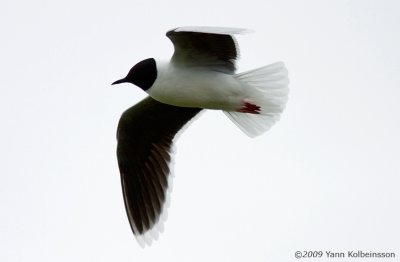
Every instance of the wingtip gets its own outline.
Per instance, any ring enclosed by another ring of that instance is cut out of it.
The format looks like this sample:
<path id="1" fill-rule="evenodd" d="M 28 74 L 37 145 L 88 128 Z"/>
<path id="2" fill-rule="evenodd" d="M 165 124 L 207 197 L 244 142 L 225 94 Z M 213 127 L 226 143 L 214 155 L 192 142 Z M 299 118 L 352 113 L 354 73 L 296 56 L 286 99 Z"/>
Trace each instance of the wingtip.
<path id="1" fill-rule="evenodd" d="M 226 34 L 230 35 L 239 34 L 245 34 L 252 33 L 255 31 L 251 29 L 242 28 L 228 27 L 207 26 L 185 26 L 183 27 L 179 27 L 172 29 L 167 32 L 167 36 L 168 36 L 175 32 L 196 32 L 201 33 L 222 34 Z"/>

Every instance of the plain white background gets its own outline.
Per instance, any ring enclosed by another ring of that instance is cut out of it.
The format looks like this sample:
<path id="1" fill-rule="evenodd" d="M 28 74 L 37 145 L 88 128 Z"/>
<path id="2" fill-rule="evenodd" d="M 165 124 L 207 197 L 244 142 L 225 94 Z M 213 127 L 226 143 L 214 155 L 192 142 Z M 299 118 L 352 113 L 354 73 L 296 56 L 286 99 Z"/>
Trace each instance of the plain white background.
<path id="1" fill-rule="evenodd" d="M 295 261 L 294 252 L 299 250 L 396 252 L 397 260 L 400 255 L 399 133 L 400 63 L 399 5 L 397 1 L 170 1 L 26 1 L 2 0 L 0 4 L 0 123 L 0 261 Z M 141 249 L 133 237 L 124 210 L 115 151 L 115 131 L 121 112 L 145 97 L 144 92 L 131 85 L 110 86 L 112 82 L 124 76 L 134 63 L 149 57 L 170 59 L 174 47 L 165 36 L 166 31 L 174 27 L 190 25 L 228 26 L 254 29 L 255 33 L 238 37 L 242 58 L 239 62 L 239 72 L 278 61 L 286 62 L 291 80 L 290 100 L 281 120 L 267 134 L 255 139 L 248 138 L 219 111 L 207 111 L 185 131 L 177 143 L 174 185 L 165 231 L 150 248 Z M 325 257 L 317 261 L 334 261 Z"/>

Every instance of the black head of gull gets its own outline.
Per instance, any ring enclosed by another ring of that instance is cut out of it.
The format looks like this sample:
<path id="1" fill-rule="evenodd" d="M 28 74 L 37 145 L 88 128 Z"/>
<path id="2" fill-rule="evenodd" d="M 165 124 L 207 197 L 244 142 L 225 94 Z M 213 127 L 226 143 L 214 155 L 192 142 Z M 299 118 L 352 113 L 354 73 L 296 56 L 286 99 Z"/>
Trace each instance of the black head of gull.
<path id="1" fill-rule="evenodd" d="M 145 91 L 149 89 L 153 84 L 155 81 L 157 77 L 157 71 L 156 62 L 154 58 L 149 58 L 140 62 L 133 66 L 125 78 L 123 78 L 112 83 L 112 85 L 116 84 L 125 83 L 131 83 L 139 87 Z"/>

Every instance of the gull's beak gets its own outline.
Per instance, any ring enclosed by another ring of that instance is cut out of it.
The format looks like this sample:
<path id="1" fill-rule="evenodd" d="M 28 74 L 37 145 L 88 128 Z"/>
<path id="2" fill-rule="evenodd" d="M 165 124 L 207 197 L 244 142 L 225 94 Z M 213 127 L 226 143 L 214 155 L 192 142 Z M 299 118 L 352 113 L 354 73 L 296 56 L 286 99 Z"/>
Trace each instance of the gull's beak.
<path id="1" fill-rule="evenodd" d="M 125 79 L 125 78 L 118 80 L 112 83 L 112 85 L 123 83 L 127 82 Z"/>

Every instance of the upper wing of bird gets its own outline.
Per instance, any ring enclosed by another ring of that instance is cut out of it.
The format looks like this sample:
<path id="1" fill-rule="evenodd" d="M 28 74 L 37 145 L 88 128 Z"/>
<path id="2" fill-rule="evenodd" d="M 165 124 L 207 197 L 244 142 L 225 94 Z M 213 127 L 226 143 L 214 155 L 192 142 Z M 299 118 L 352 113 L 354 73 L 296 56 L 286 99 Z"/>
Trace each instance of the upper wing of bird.
<path id="1" fill-rule="evenodd" d="M 131 227 L 137 239 L 142 246 L 146 243 L 151 244 L 152 239 L 157 237 L 157 225 L 159 225 L 161 215 L 165 209 L 168 187 L 169 187 L 168 178 L 170 173 L 171 149 L 173 139 L 178 131 L 191 119 L 201 111 L 201 109 L 193 108 L 177 107 L 161 103 L 149 97 L 148 97 L 125 111 L 122 115 L 118 125 L 117 136 L 118 143 L 117 150 L 117 155 L 121 178 L 124 200 L 127 213 Z"/>
<path id="2" fill-rule="evenodd" d="M 232 28 L 208 27 L 180 27 L 167 32 L 167 37 L 174 43 L 174 53 L 171 59 L 171 62 L 183 66 L 204 66 L 209 67 L 229 73 L 233 73 L 235 70 L 235 62 L 239 55 L 239 48 L 233 35 L 248 32 L 246 29 Z"/>

